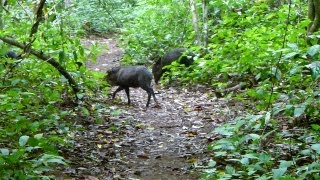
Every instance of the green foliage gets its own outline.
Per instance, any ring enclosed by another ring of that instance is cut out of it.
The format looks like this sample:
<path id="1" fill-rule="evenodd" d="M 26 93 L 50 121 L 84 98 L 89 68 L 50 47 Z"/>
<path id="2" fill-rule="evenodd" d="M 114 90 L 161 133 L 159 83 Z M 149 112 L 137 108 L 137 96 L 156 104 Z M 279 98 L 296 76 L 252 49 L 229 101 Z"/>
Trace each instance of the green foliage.
<path id="1" fill-rule="evenodd" d="M 72 109 L 74 96 L 67 81 L 56 69 L 46 62 L 38 59 L 31 54 L 25 53 L 20 49 L 4 44 L 1 40 L 0 45 L 0 135 L 1 142 L 0 153 L 0 179 L 30 179 L 34 178 L 45 177 L 44 174 L 49 174 L 52 169 L 57 166 L 66 166 L 67 162 L 59 153 L 59 147 L 71 146 L 68 143 L 68 136 L 70 132 L 69 125 L 66 121 L 79 119 L 79 114 L 83 114 L 82 107 Z M 52 1 L 48 1 L 44 9 L 44 19 L 40 23 L 38 31 L 35 35 L 36 39 L 30 44 L 31 48 L 50 56 L 56 60 L 61 66 L 67 70 L 81 87 L 83 91 L 76 96 L 83 100 L 91 93 L 100 90 L 100 86 L 105 86 L 104 82 L 97 83 L 102 77 L 103 73 L 94 73 L 87 70 L 85 66 L 87 59 L 94 59 L 99 50 L 95 44 L 88 50 L 83 47 L 79 38 L 77 35 L 80 29 L 74 29 L 74 25 L 68 11 L 65 11 L 60 2 Z M 2 18 L 4 27 L 0 32 L 0 36 L 9 36 L 20 42 L 29 42 L 29 36 L 34 17 L 33 7 L 36 5 L 35 1 L 26 1 L 22 2 L 10 1 L 6 7 L 9 11 L 3 14 Z M 10 48 L 24 57 L 20 60 L 3 57 Z M 105 112 L 97 112 L 96 117 Z M 88 90 L 85 95 L 84 90 Z"/>
<path id="2" fill-rule="evenodd" d="M 47 1 L 44 11 L 44 15 L 34 41 L 30 42 L 30 30 L 35 21 L 35 1 L 28 0 L 23 2 L 9 1 L 5 11 L 1 11 L 0 36 L 9 36 L 23 43 L 30 43 L 31 47 L 54 58 L 73 76 L 83 91 L 76 96 L 82 100 L 97 96 L 106 83 L 101 80 L 104 74 L 87 71 L 85 64 L 87 60 L 94 60 L 100 49 L 96 44 L 88 50 L 83 47 L 79 38 L 87 33 L 121 32 L 122 44 L 125 49 L 124 64 L 149 64 L 152 57 L 161 55 L 168 50 L 177 47 L 189 47 L 199 55 L 192 66 L 187 68 L 175 62 L 166 67 L 172 72 L 162 82 L 200 83 L 208 85 L 217 90 L 222 90 L 232 85 L 250 82 L 247 90 L 237 96 L 238 99 L 246 99 L 252 106 L 251 112 L 259 111 L 258 115 L 237 118 L 231 122 L 215 129 L 215 133 L 221 138 L 209 146 L 213 156 L 206 169 L 203 179 L 313 179 L 319 179 L 319 154 L 320 150 L 319 139 L 319 108 L 320 46 L 318 45 L 319 33 L 308 37 L 313 45 L 309 48 L 305 41 L 305 29 L 309 23 L 305 1 L 296 0 L 291 6 L 291 13 L 285 1 L 266 0 L 248 1 L 218 0 L 209 2 L 209 41 L 208 48 L 196 47 L 193 43 L 195 36 L 192 26 L 188 1 L 174 0 L 118 0 L 114 1 L 98 0 L 85 1 L 79 0 L 67 5 L 62 1 Z M 73 95 L 66 79 L 49 64 L 20 49 L 12 47 L 0 41 L 0 145 L 0 174 L 2 179 L 26 179 L 39 178 L 56 166 L 67 165 L 66 161 L 59 153 L 59 147 L 68 146 L 69 125 L 65 120 L 94 117 L 96 123 L 103 123 L 104 115 L 108 113 L 115 116 L 120 114 L 121 110 L 109 110 L 104 103 L 96 102 L 88 104 L 82 102 L 75 108 L 71 108 Z M 8 59 L 3 56 L 9 49 L 13 49 L 23 56 L 22 60 Z M 287 126 L 305 125 L 308 129 L 292 129 Z M 197 1 L 197 11 L 201 13 L 201 2 Z M 109 130 L 118 131 L 115 126 Z"/>
<path id="3" fill-rule="evenodd" d="M 79 27 L 83 27 L 86 32 L 91 33 L 95 33 L 104 34 L 108 32 L 116 32 L 122 27 L 124 22 L 128 21 L 131 17 L 130 18 L 130 14 L 136 5 L 136 0 L 115 0 L 111 1 L 107 0 L 89 0 L 91 1 L 83 0 L 75 0 L 72 5 L 73 10 L 70 14 L 74 20 L 75 25 Z"/>
<path id="4" fill-rule="evenodd" d="M 144 3 L 138 4 L 134 10 L 134 19 L 125 23 L 122 32 L 122 41 L 125 52 L 125 56 L 123 58 L 124 63 L 131 64 L 148 64 L 151 57 L 161 55 L 166 51 L 170 50 L 175 47 L 184 47 L 187 43 L 189 41 L 193 39 L 194 35 L 190 21 L 190 15 L 187 1 L 182 1 L 176 0 L 168 2 L 167 0 L 162 0 L 160 1 L 145 1 L 149 3 Z"/>
<path id="5" fill-rule="evenodd" d="M 315 131 L 299 131 L 292 129 L 281 132 L 280 126 L 272 119 L 270 119 L 270 111 L 262 115 L 251 115 L 243 118 L 239 118 L 233 123 L 228 123 L 215 129 L 214 132 L 222 137 L 221 139 L 213 143 L 209 146 L 209 150 L 213 151 L 213 157 L 203 175 L 203 179 L 235 179 L 233 178 L 246 179 L 250 178 L 259 179 L 287 179 L 285 178 L 293 179 L 297 178 L 302 179 L 315 179 L 319 178 L 320 167 L 319 162 L 319 151 L 320 145 Z M 225 166 L 218 165 L 217 162 L 224 162 Z M 307 138 L 309 141 L 302 141 Z"/>
<path id="6" fill-rule="evenodd" d="M 195 79 L 196 81 L 205 82 L 209 77 L 218 76 L 221 74 L 238 74 L 238 76 L 246 74 L 253 74 L 258 81 L 269 79 L 271 74 L 271 65 L 275 65 L 280 52 L 277 50 L 281 48 L 283 39 L 286 16 L 288 12 L 287 6 L 282 6 L 281 9 L 269 10 L 269 7 L 265 3 L 258 4 L 254 4 L 248 9 L 242 9 L 236 12 L 229 11 L 231 7 L 227 9 L 223 6 L 219 7 L 226 13 L 222 15 L 222 22 L 214 26 L 209 46 L 210 51 L 208 53 L 199 63 L 197 71 L 200 71 L 201 77 L 188 78 L 191 79 Z M 288 31 L 288 39 L 296 38 L 299 34 L 304 33 L 304 26 L 300 25 L 306 22 L 301 21 L 301 23 L 291 27 Z M 304 39 L 294 39 L 297 41 L 304 43 Z M 292 19 L 296 18 L 300 19 L 299 14 L 295 17 L 291 17 Z M 213 85 L 215 82 L 211 82 Z"/>
<path id="7" fill-rule="evenodd" d="M 258 115 L 235 119 L 235 123 L 229 123 L 214 130 L 222 138 L 208 147 L 213 151 L 213 158 L 208 164 L 208 168 L 202 178 L 207 179 L 246 179 L 250 178 L 259 179 L 291 179 L 295 178 L 304 179 L 318 179 L 320 170 L 318 149 L 319 145 L 318 126 L 312 123 L 319 122 L 319 67 L 319 45 L 317 45 L 317 35 L 313 35 L 311 40 L 315 45 L 308 47 L 303 36 L 309 21 L 305 19 L 306 15 L 301 13 L 301 1 L 291 6 L 290 24 L 286 30 L 286 23 L 289 10 L 287 5 L 281 5 L 274 9 L 266 3 L 253 3 L 249 6 L 244 6 L 236 12 L 224 11 L 225 5 L 218 6 L 222 9 L 221 23 L 215 25 L 214 33 L 211 37 L 209 46 L 211 50 L 204 57 L 197 60 L 193 72 L 184 75 L 180 80 L 192 81 L 196 83 L 208 83 L 216 89 L 225 89 L 230 81 L 243 82 L 248 81 L 247 76 L 253 78 L 256 83 L 254 87 L 246 91 L 239 96 L 255 100 L 256 108 L 262 115 Z M 312 130 L 303 129 L 300 133 L 292 129 L 286 130 L 281 125 L 290 124 L 294 126 L 311 124 Z M 263 110 L 272 107 L 271 111 L 266 114 Z M 282 45 L 285 36 L 289 43 Z M 280 122 L 284 118 L 286 122 Z M 190 76 L 186 79 L 185 75 Z"/>

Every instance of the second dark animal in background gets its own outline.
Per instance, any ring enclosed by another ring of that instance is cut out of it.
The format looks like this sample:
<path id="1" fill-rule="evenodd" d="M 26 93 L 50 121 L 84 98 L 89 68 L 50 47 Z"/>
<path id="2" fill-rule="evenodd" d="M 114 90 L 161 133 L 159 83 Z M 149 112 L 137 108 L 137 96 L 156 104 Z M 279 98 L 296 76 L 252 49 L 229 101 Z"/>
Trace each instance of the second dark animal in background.
<path id="1" fill-rule="evenodd" d="M 152 76 L 152 74 L 146 67 L 142 66 L 131 66 L 127 67 L 115 67 L 110 70 L 107 71 L 107 74 L 106 79 L 110 84 L 111 85 L 115 86 L 119 86 L 113 94 L 112 98 L 115 98 L 116 93 L 124 89 L 126 93 L 128 100 L 128 104 L 130 104 L 130 100 L 129 87 L 137 88 L 140 87 L 145 90 L 148 94 L 148 100 L 146 106 L 147 108 L 149 105 L 152 94 L 153 97 L 155 102 L 157 103 L 157 101 L 153 90 L 151 86 Z"/>
<path id="2" fill-rule="evenodd" d="M 194 61 L 193 59 L 195 56 L 195 54 L 191 52 L 187 52 L 189 51 L 185 48 L 178 48 L 164 54 L 161 58 L 160 58 L 157 60 L 156 61 L 152 68 L 152 72 L 155 80 L 155 83 L 158 84 L 158 82 L 165 71 L 163 68 L 165 66 L 170 64 L 174 61 L 180 60 L 179 61 L 180 64 L 184 64 L 186 67 L 190 66 L 193 62 Z"/>
<path id="3" fill-rule="evenodd" d="M 8 58 L 17 59 L 21 59 L 21 58 L 16 52 L 12 50 L 8 50 L 5 56 Z"/>

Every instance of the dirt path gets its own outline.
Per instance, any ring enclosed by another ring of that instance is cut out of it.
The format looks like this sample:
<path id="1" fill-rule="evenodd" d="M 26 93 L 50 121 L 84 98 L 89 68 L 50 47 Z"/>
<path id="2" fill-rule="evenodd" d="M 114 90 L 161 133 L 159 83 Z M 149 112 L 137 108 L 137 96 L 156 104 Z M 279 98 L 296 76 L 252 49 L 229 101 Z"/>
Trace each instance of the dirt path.
<path id="1" fill-rule="evenodd" d="M 192 89 L 176 88 L 156 88 L 155 91 L 161 108 L 155 108 L 153 98 L 149 109 L 145 108 L 147 93 L 140 89 L 130 89 L 132 105 L 128 107 L 126 104 L 127 100 L 124 92 L 120 92 L 117 96 L 120 97 L 110 107 L 116 111 L 123 109 L 118 116 L 112 116 L 104 125 L 90 125 L 90 131 L 75 135 L 78 149 L 70 159 L 78 159 L 78 162 L 72 167 L 67 170 L 67 173 L 79 177 L 93 177 L 101 179 L 148 179 L 152 180 L 161 179 L 199 179 L 201 174 L 201 169 L 195 167 L 205 165 L 209 160 L 211 155 L 206 152 L 208 143 L 214 140 L 210 132 L 220 124 L 235 116 L 230 109 L 231 107 L 222 99 L 216 99 L 213 95 L 210 90 L 199 86 Z M 108 67 L 118 65 L 122 53 L 114 39 L 108 39 L 96 38 L 95 40 L 102 44 L 109 46 L 109 49 L 101 55 L 96 63 L 91 63 L 88 65 L 92 70 L 105 71 Z M 114 132 L 110 131 L 110 126 L 119 127 L 118 131 Z M 110 91 L 115 91 L 115 87 Z M 89 43 L 88 39 L 85 43 Z"/>

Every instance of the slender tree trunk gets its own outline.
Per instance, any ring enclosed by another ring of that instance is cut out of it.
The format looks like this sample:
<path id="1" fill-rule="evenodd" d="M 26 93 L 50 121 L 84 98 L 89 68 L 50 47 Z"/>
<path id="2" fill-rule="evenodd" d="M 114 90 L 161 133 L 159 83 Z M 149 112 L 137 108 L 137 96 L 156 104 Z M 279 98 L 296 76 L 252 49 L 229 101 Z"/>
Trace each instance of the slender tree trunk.
<path id="1" fill-rule="evenodd" d="M 308 0 L 308 17 L 311 21 L 308 28 L 308 34 L 310 35 L 317 31 L 319 31 L 318 30 L 320 26 L 320 0 Z"/>
<path id="2" fill-rule="evenodd" d="M 192 22 L 194 29 L 196 37 L 196 41 L 195 44 L 199 45 L 201 41 L 200 40 L 201 35 L 200 37 L 200 35 L 198 23 L 198 17 L 196 7 L 195 0 L 189 0 L 192 16 Z"/>
<path id="3" fill-rule="evenodd" d="M 3 19 L 4 13 L 4 1 L 6 0 L 0 0 L 0 29 L 1 31 L 4 27 L 4 23 Z"/>
<path id="4" fill-rule="evenodd" d="M 208 0 L 202 0 L 203 17 L 203 44 L 204 48 L 207 48 L 208 42 Z"/>

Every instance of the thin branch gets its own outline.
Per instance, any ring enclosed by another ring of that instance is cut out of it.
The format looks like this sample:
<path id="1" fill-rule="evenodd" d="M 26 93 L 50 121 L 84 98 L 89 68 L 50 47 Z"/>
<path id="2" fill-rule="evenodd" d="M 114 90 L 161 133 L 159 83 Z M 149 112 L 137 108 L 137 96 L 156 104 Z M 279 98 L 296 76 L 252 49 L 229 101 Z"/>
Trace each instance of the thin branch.
<path id="1" fill-rule="evenodd" d="M 50 64 L 56 69 L 67 79 L 69 84 L 72 88 L 75 94 L 79 92 L 80 90 L 78 86 L 78 85 L 73 78 L 65 69 L 65 68 L 60 65 L 54 58 L 47 55 L 42 52 L 40 52 L 29 47 L 29 53 L 34 55 L 40 59 Z M 19 42 L 12 38 L 0 36 L 0 40 L 1 40 L 6 43 L 20 48 L 21 49 L 26 49 L 26 45 L 23 44 Z"/>
<path id="2" fill-rule="evenodd" d="M 44 6 L 46 0 L 41 0 L 38 6 L 36 14 L 37 15 L 36 17 L 36 21 L 32 27 L 31 30 L 29 37 L 32 38 L 34 35 L 35 34 L 37 33 L 40 23 L 40 22 L 43 18 L 42 19 L 43 15 L 43 11 L 42 10 Z"/>

